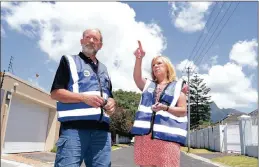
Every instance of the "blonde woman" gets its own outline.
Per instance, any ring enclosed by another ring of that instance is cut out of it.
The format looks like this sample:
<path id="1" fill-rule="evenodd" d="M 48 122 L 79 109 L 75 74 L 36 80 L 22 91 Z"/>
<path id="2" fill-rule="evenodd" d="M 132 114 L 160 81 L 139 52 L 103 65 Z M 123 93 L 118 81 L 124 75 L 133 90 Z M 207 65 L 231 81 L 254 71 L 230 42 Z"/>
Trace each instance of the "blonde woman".
<path id="1" fill-rule="evenodd" d="M 137 86 L 142 92 L 141 100 L 135 118 L 131 133 L 135 135 L 134 154 L 134 159 L 136 164 L 142 167 L 180 167 L 180 146 L 186 143 L 185 142 L 187 131 L 187 124 L 186 97 L 182 91 L 182 81 L 176 81 L 176 73 L 172 64 L 169 59 L 163 56 L 158 56 L 154 57 L 151 64 L 152 72 L 152 80 L 143 79 L 141 69 L 142 59 L 145 55 L 140 42 L 139 43 L 139 47 L 135 52 L 136 60 L 134 70 L 134 79 Z"/>

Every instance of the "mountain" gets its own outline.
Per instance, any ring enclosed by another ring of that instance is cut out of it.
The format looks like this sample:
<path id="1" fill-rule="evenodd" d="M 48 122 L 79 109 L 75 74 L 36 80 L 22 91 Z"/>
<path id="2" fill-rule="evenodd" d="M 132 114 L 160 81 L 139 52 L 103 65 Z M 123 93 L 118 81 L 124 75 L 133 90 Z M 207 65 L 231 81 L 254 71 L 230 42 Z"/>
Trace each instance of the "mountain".
<path id="1" fill-rule="evenodd" d="M 246 114 L 242 112 L 235 109 L 230 108 L 224 109 L 224 108 L 222 109 L 218 108 L 218 107 L 213 101 L 210 106 L 211 110 L 211 119 L 212 123 L 215 123 L 225 118 L 230 114 L 235 114 L 233 115 L 238 114 L 238 115 L 242 114 Z"/>
<path id="2" fill-rule="evenodd" d="M 247 114 L 252 117 L 256 117 L 258 114 L 258 109 L 257 109 L 249 113 Z"/>

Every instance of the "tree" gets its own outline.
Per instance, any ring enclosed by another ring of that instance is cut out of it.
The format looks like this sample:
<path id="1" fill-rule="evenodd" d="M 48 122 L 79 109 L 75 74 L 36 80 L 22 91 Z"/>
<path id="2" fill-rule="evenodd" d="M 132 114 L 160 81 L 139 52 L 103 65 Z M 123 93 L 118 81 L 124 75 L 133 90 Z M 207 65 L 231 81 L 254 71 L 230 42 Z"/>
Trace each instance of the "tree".
<path id="1" fill-rule="evenodd" d="M 132 122 L 133 122 L 136 111 L 137 111 L 141 96 L 141 95 L 142 94 L 131 91 L 124 91 L 120 89 L 118 90 L 113 92 L 114 98 L 116 102 L 117 106 L 122 108 L 125 109 L 126 112 L 129 112 L 132 117 Z"/>
<path id="2" fill-rule="evenodd" d="M 115 100 L 117 105 L 115 113 L 111 116 L 111 122 L 110 129 L 112 132 L 114 138 L 115 133 L 120 134 L 124 136 L 129 136 L 129 132 L 131 129 L 135 116 L 136 111 L 137 111 L 141 95 L 138 93 L 130 91 L 124 91 L 120 89 L 121 90 L 114 91 L 113 94 Z"/>
<path id="3" fill-rule="evenodd" d="M 196 74 L 190 81 L 190 105 L 191 109 L 190 116 L 191 125 L 191 129 L 198 128 L 199 126 L 207 123 L 210 122 L 210 105 L 211 101 L 210 100 L 211 96 L 208 95 L 208 94 L 211 89 L 206 87 L 206 83 L 202 82 L 205 80 L 201 78 Z"/>
<path id="4" fill-rule="evenodd" d="M 129 134 L 129 132 L 132 126 L 132 118 L 131 113 L 127 112 L 126 110 L 121 107 L 117 107 L 115 112 L 111 117 L 111 121 L 110 128 L 112 132 L 116 133 L 126 136 L 130 135 Z"/>

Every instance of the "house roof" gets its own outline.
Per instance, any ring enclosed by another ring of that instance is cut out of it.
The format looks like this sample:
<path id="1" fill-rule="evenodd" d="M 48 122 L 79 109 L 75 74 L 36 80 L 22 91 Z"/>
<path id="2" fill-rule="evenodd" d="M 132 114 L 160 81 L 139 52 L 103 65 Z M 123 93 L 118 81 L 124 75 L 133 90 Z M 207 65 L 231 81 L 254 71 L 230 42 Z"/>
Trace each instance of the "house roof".
<path id="1" fill-rule="evenodd" d="M 9 92 L 13 92 L 14 94 L 15 95 L 20 96 L 27 99 L 32 100 L 36 102 L 49 107 L 50 108 L 56 108 L 56 101 L 51 98 L 49 92 L 47 92 L 41 88 L 38 87 L 29 82 L 22 79 L 7 72 L 6 74 L 5 72 L 4 79 L 3 76 L 4 75 L 0 75 L 2 76 L 0 82 L 3 80 L 3 84 L 1 89 Z"/>
<path id="2" fill-rule="evenodd" d="M 29 81 L 25 81 L 25 80 L 18 77 L 8 72 L 5 72 L 5 77 L 8 76 L 11 78 L 12 78 L 21 82 L 28 86 L 41 92 L 45 94 L 50 95 L 50 93 L 46 91 L 41 88 L 34 85 L 30 82 Z M 1 72 L 0 79 L 1 77 L 0 81 L 2 82 L 3 72 Z"/>
<path id="3" fill-rule="evenodd" d="M 214 124 L 218 124 L 222 122 L 225 123 L 223 124 L 228 123 L 229 124 L 238 122 L 238 117 L 242 116 L 240 115 L 246 115 L 243 113 L 233 113 L 235 114 L 230 114 L 223 119 L 219 121 L 216 123 Z"/>

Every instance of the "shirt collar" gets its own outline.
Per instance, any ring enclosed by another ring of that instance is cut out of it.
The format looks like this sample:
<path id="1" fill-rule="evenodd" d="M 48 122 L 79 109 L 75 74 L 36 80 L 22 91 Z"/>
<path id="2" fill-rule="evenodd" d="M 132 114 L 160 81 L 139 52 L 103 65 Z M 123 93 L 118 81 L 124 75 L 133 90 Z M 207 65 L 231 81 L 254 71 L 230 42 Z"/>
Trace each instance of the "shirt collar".
<path id="1" fill-rule="evenodd" d="M 79 54 L 80 58 L 81 58 L 88 64 L 94 64 L 94 62 L 88 57 L 83 54 L 85 53 L 80 52 Z M 97 64 L 95 65 L 98 65 L 98 58 L 97 60 Z"/>

